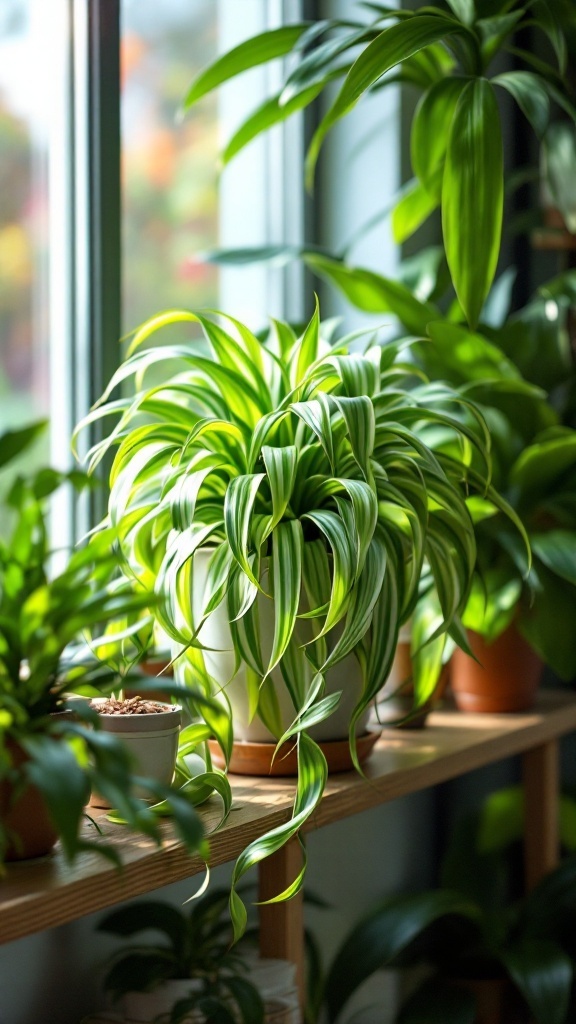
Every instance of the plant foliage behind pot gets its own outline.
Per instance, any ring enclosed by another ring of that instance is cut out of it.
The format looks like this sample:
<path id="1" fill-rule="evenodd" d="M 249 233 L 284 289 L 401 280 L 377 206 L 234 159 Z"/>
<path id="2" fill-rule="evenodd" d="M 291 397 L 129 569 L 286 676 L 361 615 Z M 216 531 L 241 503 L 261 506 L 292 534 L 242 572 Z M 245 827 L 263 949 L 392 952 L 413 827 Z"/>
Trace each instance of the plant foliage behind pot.
<path id="1" fill-rule="evenodd" d="M 467 399 L 445 387 L 423 383 L 407 392 L 401 348 L 370 343 L 364 352 L 350 352 L 351 337 L 329 344 L 322 339 L 318 309 L 299 338 L 286 323 L 278 323 L 264 345 L 243 325 L 227 315 L 175 311 L 158 315 L 136 332 L 127 357 L 87 422 L 117 414 L 118 423 L 89 455 L 93 469 L 112 445 L 117 447 L 112 470 L 108 523 L 117 530 L 130 572 L 163 598 L 156 612 L 163 629 L 181 646 L 205 735 L 214 734 L 228 758 L 234 733 L 224 688 L 214 682 L 206 668 L 201 641 L 202 624 L 222 602 L 227 609 L 236 658 L 247 666 L 251 704 L 281 743 L 291 738 L 298 747 L 298 785 L 291 821 L 251 844 L 238 860 L 233 877 L 232 910 L 237 936 L 244 928 L 245 910 L 234 888 L 246 871 L 297 833 L 319 801 L 326 781 L 326 760 L 307 730 L 331 714 L 340 694 L 324 695 L 325 674 L 352 651 L 362 668 L 363 690 L 350 719 L 350 746 L 356 766 L 355 723 L 381 687 L 392 661 L 399 627 L 413 611 L 424 566 L 433 578 L 440 612 L 427 641 L 449 631 L 459 643 L 466 643 L 459 619 L 466 602 L 476 556 L 474 534 L 464 488 L 477 485 L 499 503 L 488 484 L 488 436 L 481 416 Z M 294 706 L 292 726 L 278 736 L 271 672 L 278 665 Z M 146 348 L 144 344 L 163 326 L 178 325 L 181 332 L 191 324 L 201 324 L 204 339 Z M 270 655 L 264 659 L 259 632 L 259 600 L 273 600 L 275 626 Z M 206 546 L 212 548 L 201 614 L 193 609 L 191 583 Z M 450 455 L 436 454 L 426 440 L 438 430 L 451 441 Z M 295 624 L 303 615 L 310 624 L 313 638 L 305 647 L 296 639 Z M 137 385 L 134 397 L 109 400 L 114 389 L 130 379 Z M 470 451 L 476 450 L 484 471 L 468 481 Z M 164 368 L 165 381 L 147 387 L 144 378 L 150 368 Z M 262 592 L 262 564 L 269 559 L 270 593 Z M 303 880 L 300 876 L 283 896 L 295 894 Z M 465 406 L 470 423 L 457 413 Z"/>
<path id="2" fill-rule="evenodd" d="M 326 134 L 368 94 L 399 82 L 415 88 L 421 95 L 411 126 L 412 165 L 415 176 L 392 212 L 396 242 L 404 242 L 437 207 L 441 207 L 445 250 L 455 289 L 470 326 L 476 326 L 496 269 L 500 247 L 504 199 L 504 169 L 502 132 L 496 95 L 508 92 L 541 140 L 549 124 L 552 104 L 556 103 L 574 120 L 576 112 L 565 92 L 567 41 L 575 29 L 571 0 L 555 0 L 553 7 L 545 0 L 526 5 L 519 0 L 498 0 L 494 3 L 450 0 L 410 11 L 376 3 L 369 5 L 372 21 L 365 21 L 359 4 L 356 17 L 290 25 L 264 33 L 221 56 L 194 79 L 183 104 L 186 111 L 215 88 L 253 66 L 287 56 L 292 58 L 281 92 L 265 102 L 242 123 L 227 144 L 220 158 L 225 165 L 254 137 L 311 104 L 338 80 L 340 89 L 318 125 L 309 148 L 306 167 L 308 185 L 312 184 L 316 164 Z M 515 35 L 532 30 L 544 45 L 544 60 L 515 45 Z M 516 70 L 494 73 L 495 57 L 514 54 Z"/>
<path id="3" fill-rule="evenodd" d="M 97 694 L 111 692 L 117 678 L 86 649 L 86 658 L 73 658 L 70 645 L 118 618 L 139 614 L 154 598 L 128 579 L 113 578 L 119 560 L 106 535 L 96 536 L 88 544 L 73 551 L 60 573 L 49 572 L 52 554 L 47 526 L 48 498 L 66 480 L 83 487 L 87 480 L 79 473 L 64 475 L 46 467 L 30 478 L 16 477 L 0 510 L 9 534 L 0 540 L 0 775 L 6 812 L 26 787 L 33 786 L 41 793 L 68 859 L 90 846 L 117 861 L 117 855 L 102 842 L 92 842 L 78 834 L 92 785 L 105 795 L 132 827 L 160 841 L 157 815 L 132 795 L 133 780 L 129 758 L 120 743 L 97 728 L 97 717 L 83 701 L 68 702 L 69 692 Z M 167 800 L 173 808 L 180 834 L 191 851 L 202 847 L 202 828 L 191 804 L 166 787 L 153 787 L 157 800 Z M 38 431 L 37 426 L 5 434 L 0 439 L 0 467 L 24 451 Z M 0 862 L 9 846 L 18 844 L 0 821 Z M 57 714 L 73 707 L 75 713 Z"/>
<path id="4" fill-rule="evenodd" d="M 510 837 L 508 821 L 496 842 L 487 843 L 487 817 L 482 811 L 459 822 L 448 845 L 441 869 L 441 888 L 386 898 L 353 928 L 338 951 L 324 980 L 323 999 L 330 1022 L 344 1021 L 349 997 L 379 968 L 420 969 L 419 984 L 399 1010 L 396 1024 L 419 1024 L 424 1021 L 440 1021 L 444 1024 L 475 1024 L 477 1008 L 474 988 L 461 983 L 503 979 L 513 986 L 524 1010 L 539 1024 L 567 1024 L 571 1020 L 575 954 L 573 924 L 576 901 L 576 857 L 570 856 L 525 897 L 518 892 L 518 862 L 508 860 Z"/>

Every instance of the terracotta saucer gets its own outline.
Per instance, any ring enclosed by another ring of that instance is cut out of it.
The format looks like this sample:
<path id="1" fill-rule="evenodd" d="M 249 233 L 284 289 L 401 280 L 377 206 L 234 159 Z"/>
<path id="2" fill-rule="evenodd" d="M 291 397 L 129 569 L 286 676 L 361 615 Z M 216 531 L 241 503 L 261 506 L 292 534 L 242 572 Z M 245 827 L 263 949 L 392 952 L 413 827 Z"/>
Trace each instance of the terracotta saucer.
<path id="1" fill-rule="evenodd" d="M 233 747 L 229 770 L 234 774 L 277 777 L 297 775 L 297 757 L 296 746 L 288 742 L 282 747 L 272 764 L 272 756 L 275 748 L 274 743 L 235 741 Z M 354 767 L 351 758 L 348 739 L 319 742 L 319 746 L 326 758 L 329 772 L 334 773 L 350 771 Z M 380 730 L 370 730 L 357 738 L 357 751 L 360 764 L 365 762 L 380 735 Z M 221 750 L 216 740 L 209 740 L 208 744 L 214 765 L 223 770 L 225 765 Z"/>

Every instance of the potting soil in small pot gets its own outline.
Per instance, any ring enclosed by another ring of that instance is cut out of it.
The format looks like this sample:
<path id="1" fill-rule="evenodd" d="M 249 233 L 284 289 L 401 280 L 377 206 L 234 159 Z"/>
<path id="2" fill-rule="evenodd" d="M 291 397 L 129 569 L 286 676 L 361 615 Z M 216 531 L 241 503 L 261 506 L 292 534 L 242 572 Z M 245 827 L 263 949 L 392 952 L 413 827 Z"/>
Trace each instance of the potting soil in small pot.
<path id="1" fill-rule="evenodd" d="M 137 774 L 170 785 L 174 775 L 181 721 L 181 707 L 135 696 L 123 701 L 112 698 L 97 698 L 91 701 L 91 706 L 99 713 L 103 729 L 112 733 L 126 745 L 134 761 L 134 769 Z M 106 807 L 108 803 L 98 794 L 93 794 L 91 801 L 93 806 Z M 144 799 L 151 799 L 150 792 L 136 786 L 135 795 Z"/>

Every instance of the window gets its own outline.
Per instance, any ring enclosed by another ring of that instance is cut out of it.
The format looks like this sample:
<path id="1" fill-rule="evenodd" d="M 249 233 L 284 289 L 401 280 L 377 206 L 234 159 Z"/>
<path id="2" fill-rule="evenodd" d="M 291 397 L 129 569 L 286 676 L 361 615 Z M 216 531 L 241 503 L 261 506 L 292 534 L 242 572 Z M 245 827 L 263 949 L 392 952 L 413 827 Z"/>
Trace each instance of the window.
<path id="1" fill-rule="evenodd" d="M 38 81 L 49 82 L 49 57 L 46 44 L 46 7 L 31 0 L 4 0 L 0 8 L 0 395 L 0 429 L 23 424 L 49 411 L 50 395 L 48 337 L 49 320 L 47 246 L 49 222 L 48 156 L 52 125 L 50 88 L 38 88 Z M 47 458 L 48 438 L 37 457 Z M 36 68 L 36 75 L 30 75 L 30 67 Z"/>
<path id="2" fill-rule="evenodd" d="M 258 68 L 206 99 L 181 122 L 176 116 L 188 84 L 203 64 L 247 37 L 300 17 L 301 0 L 173 0 L 165 4 L 149 0 L 2 0 L 0 7 L 0 430 L 47 414 L 51 429 L 37 462 L 71 466 L 70 433 L 101 391 L 122 356 L 118 339 L 159 308 L 219 306 L 259 327 L 269 315 L 301 316 L 300 270 L 292 266 L 283 273 L 272 267 L 218 268 L 199 259 L 201 252 L 214 246 L 258 245 L 302 238 L 301 132 L 294 120 L 268 137 L 255 140 L 217 180 L 217 151 L 241 119 L 280 83 L 274 68 Z M 84 533 L 97 509 L 77 512 L 71 503 L 57 513 L 61 539 Z"/>

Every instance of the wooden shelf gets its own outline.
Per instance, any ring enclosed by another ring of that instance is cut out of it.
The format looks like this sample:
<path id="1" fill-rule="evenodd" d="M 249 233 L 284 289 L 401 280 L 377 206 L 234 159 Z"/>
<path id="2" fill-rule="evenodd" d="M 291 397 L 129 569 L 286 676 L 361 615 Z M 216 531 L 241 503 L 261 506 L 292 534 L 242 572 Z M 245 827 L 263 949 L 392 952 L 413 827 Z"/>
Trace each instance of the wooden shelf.
<path id="1" fill-rule="evenodd" d="M 330 777 L 321 805 L 306 827 L 310 831 L 367 809 L 423 789 L 511 755 L 525 754 L 576 729 L 576 696 L 565 693 L 542 692 L 535 711 L 520 715 L 476 715 L 447 711 L 433 713 L 425 730 L 403 731 L 385 730 L 366 767 L 366 779 L 352 772 Z M 59 851 L 41 861 L 8 865 L 5 878 L 0 881 L 0 942 L 8 942 L 74 919 L 205 870 L 200 858 L 190 858 L 174 838 L 169 823 L 165 827 L 165 838 L 161 849 L 145 838 L 135 836 L 101 818 L 99 822 L 108 839 L 113 841 L 125 864 L 121 873 L 96 854 L 84 854 L 71 868 L 66 865 Z M 234 804 L 227 823 L 210 838 L 212 866 L 234 859 L 250 841 L 289 819 L 294 793 L 293 780 L 235 777 L 233 782 Z M 219 816 L 218 800 L 214 797 L 201 811 L 207 832 L 214 828 Z M 86 824 L 86 833 L 95 838 L 94 825 Z"/>

